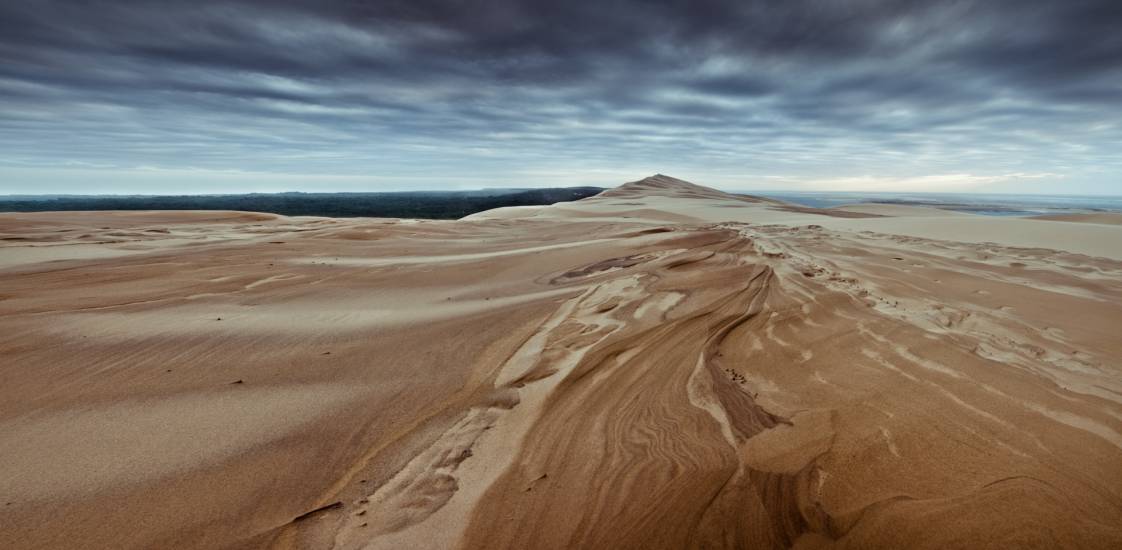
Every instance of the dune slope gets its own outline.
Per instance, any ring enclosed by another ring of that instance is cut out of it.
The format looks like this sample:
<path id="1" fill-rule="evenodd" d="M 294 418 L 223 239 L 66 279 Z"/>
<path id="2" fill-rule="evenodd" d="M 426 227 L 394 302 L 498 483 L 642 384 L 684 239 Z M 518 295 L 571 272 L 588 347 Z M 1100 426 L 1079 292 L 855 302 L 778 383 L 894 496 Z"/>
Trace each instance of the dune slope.
<path id="1" fill-rule="evenodd" d="M 855 218 L 725 193 L 658 175 L 576 203 L 472 216 L 457 222 L 263 217 L 223 213 L 130 216 L 104 213 L 1 216 L 0 383 L 0 548 L 88 548 L 1116 548 L 1122 545 L 1122 359 L 1122 260 L 1051 246 L 956 241 L 865 229 L 931 222 L 927 216 Z M 1122 245 L 1099 225 L 1062 223 L 1072 231 L 1089 226 L 1107 253 Z"/>

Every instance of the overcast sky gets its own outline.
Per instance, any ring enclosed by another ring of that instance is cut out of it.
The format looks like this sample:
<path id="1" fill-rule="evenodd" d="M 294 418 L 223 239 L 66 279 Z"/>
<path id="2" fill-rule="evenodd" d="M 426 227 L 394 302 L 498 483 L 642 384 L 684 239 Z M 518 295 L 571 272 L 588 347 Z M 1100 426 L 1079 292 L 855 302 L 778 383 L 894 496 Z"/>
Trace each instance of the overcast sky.
<path id="1" fill-rule="evenodd" d="M 1122 0 L 844 0 L 520 1 L 200 0 L 169 2 L 132 0 L 0 1 L 0 193 L 196 193 L 303 190 L 377 190 L 616 184 L 660 172 L 728 189 L 984 191 L 1018 193 L 1122 194 Z"/>

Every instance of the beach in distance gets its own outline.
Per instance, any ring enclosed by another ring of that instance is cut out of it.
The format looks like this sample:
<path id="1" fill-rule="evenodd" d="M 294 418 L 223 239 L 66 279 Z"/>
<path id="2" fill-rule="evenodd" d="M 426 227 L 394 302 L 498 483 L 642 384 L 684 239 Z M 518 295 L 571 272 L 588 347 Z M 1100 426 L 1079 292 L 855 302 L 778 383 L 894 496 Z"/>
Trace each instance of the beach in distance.
<path id="1" fill-rule="evenodd" d="M 458 218 L 293 216 L 236 210 L 123 210 L 0 213 L 0 549 L 244 549 L 883 548 L 1122 548 L 1122 214 L 1109 204 L 999 204 L 988 198 L 922 204 L 922 196 L 869 197 L 858 201 L 736 194 L 659 174 L 593 194 L 481 210 Z"/>
<path id="2" fill-rule="evenodd" d="M 1122 212 L 1122 196 L 1101 195 L 1097 196 L 1081 195 L 1013 194 L 906 192 L 825 192 L 757 191 L 757 195 L 819 208 L 824 208 L 867 203 L 921 206 L 986 215 L 1023 216 L 1034 216 Z"/>

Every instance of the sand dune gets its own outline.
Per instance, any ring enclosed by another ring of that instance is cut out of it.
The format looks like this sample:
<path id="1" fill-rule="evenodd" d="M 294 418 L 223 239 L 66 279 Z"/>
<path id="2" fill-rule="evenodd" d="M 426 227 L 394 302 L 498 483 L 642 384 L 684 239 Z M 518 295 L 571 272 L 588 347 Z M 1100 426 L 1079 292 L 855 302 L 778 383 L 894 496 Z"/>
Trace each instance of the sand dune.
<path id="1" fill-rule="evenodd" d="M 1112 225 L 1122 225 L 1122 214 L 1101 212 L 1103 213 L 1071 214 L 1060 214 L 1035 216 L 1031 219 L 1040 220 L 1086 223 Z"/>
<path id="2" fill-rule="evenodd" d="M 726 193 L 658 175 L 579 202 L 481 213 L 459 221 L 292 218 L 234 213 L 78 213 L 0 217 L 0 484 L 2 548 L 1115 548 L 1122 547 L 1122 266 L 1122 227 L 1101 224 L 862 210 L 854 217 Z"/>
<path id="3" fill-rule="evenodd" d="M 701 193 L 696 185 L 659 175 L 580 201 L 530 209 L 503 209 L 476 214 L 466 219 L 547 220 L 658 224 L 707 224 L 733 222 L 756 224 L 813 225 L 850 232 L 867 232 L 981 244 L 991 243 L 1011 247 L 1048 249 L 1122 260 L 1122 226 L 1105 224 L 1100 221 L 1093 224 L 1077 224 L 1042 219 L 1006 218 L 970 214 L 940 209 L 902 205 L 855 205 L 826 209 L 802 207 L 771 200 L 729 194 L 713 189 Z M 681 184 L 682 191 L 665 190 Z"/>
<path id="4" fill-rule="evenodd" d="M 937 208 L 920 206 L 888 204 L 855 204 L 830 208 L 830 210 L 871 214 L 879 216 L 898 217 L 933 217 L 956 216 L 969 216 L 970 214 Z"/>

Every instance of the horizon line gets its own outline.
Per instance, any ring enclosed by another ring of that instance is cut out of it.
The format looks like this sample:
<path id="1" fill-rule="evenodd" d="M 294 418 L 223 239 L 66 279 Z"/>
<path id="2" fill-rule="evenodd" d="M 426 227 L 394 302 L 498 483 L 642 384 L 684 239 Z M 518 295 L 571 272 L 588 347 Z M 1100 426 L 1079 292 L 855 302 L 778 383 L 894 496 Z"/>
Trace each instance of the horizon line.
<path id="1" fill-rule="evenodd" d="M 551 189 L 597 188 L 606 190 L 616 188 L 589 184 L 547 187 L 494 187 L 431 189 L 401 189 L 354 191 L 324 190 L 309 191 L 301 190 L 267 191 L 252 191 L 217 193 L 87 193 L 78 192 L 32 193 L 12 193 L 0 194 L 0 198 L 15 197 L 64 197 L 68 196 L 87 197 L 189 197 L 257 195 L 304 194 L 368 194 L 391 193 L 466 193 L 493 190 L 514 190 L 523 191 Z M 1014 192 L 960 190 L 954 191 L 864 190 L 806 190 L 784 189 L 736 189 L 704 185 L 725 192 L 739 194 L 758 194 L 779 193 L 802 194 L 907 194 L 930 195 L 998 195 L 1002 196 L 1071 197 L 1122 198 L 1122 194 Z"/>

